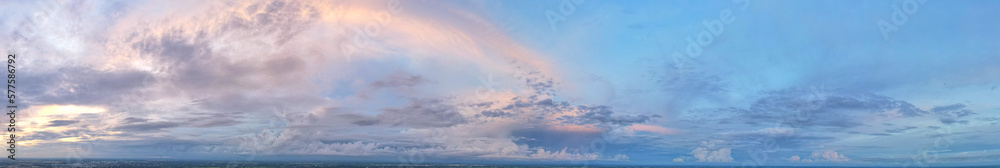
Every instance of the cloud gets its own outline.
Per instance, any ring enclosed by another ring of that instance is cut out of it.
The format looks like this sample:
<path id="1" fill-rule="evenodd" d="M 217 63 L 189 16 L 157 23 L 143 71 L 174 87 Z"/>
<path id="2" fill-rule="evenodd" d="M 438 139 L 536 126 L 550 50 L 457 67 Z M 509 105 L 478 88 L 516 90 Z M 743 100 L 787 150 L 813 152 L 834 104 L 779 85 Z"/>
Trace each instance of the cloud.
<path id="1" fill-rule="evenodd" d="M 715 150 L 707 149 L 709 148 L 699 147 L 694 150 L 690 153 L 694 158 L 698 159 L 698 162 L 733 162 L 734 160 L 731 154 L 731 148 L 722 148 Z"/>
<path id="2" fill-rule="evenodd" d="M 304 146 L 296 146 L 296 148 L 290 150 L 293 152 L 298 151 L 307 152 L 311 154 L 331 155 L 346 156 L 369 156 L 386 152 L 391 152 L 392 149 L 384 147 L 376 143 L 366 142 L 334 143 L 330 143 L 312 142 L 314 143 Z"/>
<path id="3" fill-rule="evenodd" d="M 376 81 L 371 83 L 371 86 L 375 88 L 386 88 L 407 87 L 413 87 L 417 85 L 425 82 L 425 79 L 418 75 L 413 75 L 407 74 L 403 72 L 396 72 L 387 77 L 389 79 Z"/>
<path id="4" fill-rule="evenodd" d="M 241 124 L 242 122 L 236 120 L 230 119 L 216 119 L 205 122 L 204 122 L 194 125 L 196 127 L 206 128 L 209 127 L 231 126 Z"/>
<path id="5" fill-rule="evenodd" d="M 916 129 L 917 127 L 912 126 L 908 126 L 903 128 L 893 129 L 885 130 L 887 134 L 888 133 L 902 133 L 908 130 Z"/>
<path id="6" fill-rule="evenodd" d="M 965 108 L 959 105 L 951 105 L 928 111 L 917 107 L 908 102 L 873 93 L 821 88 L 792 88 L 788 89 L 763 92 L 745 108 L 733 107 L 694 109 L 681 114 L 678 120 L 685 124 L 677 124 L 688 134 L 714 139 L 726 139 L 734 143 L 733 148 L 752 147 L 764 140 L 772 140 L 784 148 L 818 150 L 812 147 L 844 142 L 855 136 L 877 136 L 882 137 L 909 134 L 927 126 L 933 126 L 941 124 L 924 122 L 914 123 L 913 120 L 931 120 L 946 124 L 965 123 L 969 121 L 951 119 L 954 115 L 936 115 L 942 111 L 960 111 Z M 693 146 L 693 141 L 688 140 L 686 145 Z M 702 127 L 706 124 L 711 124 L 711 127 Z"/>
<path id="7" fill-rule="evenodd" d="M 966 124 L 970 121 L 966 120 L 957 120 L 953 118 L 943 118 L 938 120 L 944 124 L 952 124 L 957 123 Z"/>
<path id="8" fill-rule="evenodd" d="M 37 132 L 34 132 L 22 138 L 25 140 L 51 140 L 66 137 L 65 135 L 59 133 L 47 131 L 41 131 Z"/>
<path id="9" fill-rule="evenodd" d="M 112 129 L 130 132 L 137 132 L 146 133 L 150 132 L 163 131 L 164 129 L 178 127 L 182 125 L 180 123 L 160 121 L 158 122 L 147 122 L 131 124 L 123 125 L 115 127 Z"/>
<path id="10" fill-rule="evenodd" d="M 852 159 L 848 158 L 842 154 L 838 154 L 837 152 L 828 150 L 829 151 L 821 151 L 823 152 L 817 151 L 812 153 L 811 157 L 816 161 L 822 161 L 841 162 L 846 162 L 851 160 Z"/>
<path id="11" fill-rule="evenodd" d="M 697 159 L 697 162 L 732 162 L 735 160 L 732 156 L 732 149 L 727 147 L 723 147 L 726 142 L 722 140 L 714 140 L 710 141 L 702 141 L 700 146 L 693 150 L 689 153 L 693 159 Z M 679 161 L 683 162 L 685 160 L 682 158 L 675 158 L 674 160 L 675 162 Z"/>
<path id="12" fill-rule="evenodd" d="M 630 157 L 624 154 L 618 154 L 616 155 L 612 158 L 609 160 L 618 161 L 627 161 L 631 158 Z"/>
<path id="13" fill-rule="evenodd" d="M 128 117 L 125 119 L 125 123 L 131 123 L 144 122 L 148 121 L 148 119 L 133 117 Z"/>
<path id="14" fill-rule="evenodd" d="M 655 133 L 660 134 L 671 135 L 675 135 L 679 133 L 679 131 L 675 129 L 659 126 L 653 125 L 639 124 L 635 124 L 629 127 L 637 131 L 643 131 Z"/>
<path id="15" fill-rule="evenodd" d="M 952 117 L 959 118 L 975 114 L 978 114 L 966 108 L 967 107 L 963 104 L 952 104 L 954 105 L 941 106 L 932 108 L 931 111 L 939 115 L 947 117 Z"/>
<path id="16" fill-rule="evenodd" d="M 858 116 L 876 114 L 885 117 L 893 117 L 881 114 L 889 111 L 900 113 L 902 117 L 913 117 L 928 114 L 928 112 L 920 109 L 909 103 L 893 99 L 889 97 L 864 92 L 806 89 L 793 88 L 793 89 L 774 91 L 757 100 L 747 109 L 738 109 L 734 111 L 745 117 L 756 120 L 782 122 L 798 126 L 830 126 L 844 128 L 856 127 L 865 124 L 854 119 Z"/>
<path id="17" fill-rule="evenodd" d="M 598 160 L 599 155 L 595 153 L 572 153 L 566 152 L 566 148 L 559 151 L 547 151 L 543 149 L 539 149 L 533 154 L 529 155 L 529 157 L 537 159 L 562 160 Z"/>
<path id="18" fill-rule="evenodd" d="M 649 116 L 645 115 L 625 116 L 619 115 L 614 115 L 610 108 L 605 106 L 578 106 L 577 109 L 582 114 L 575 116 L 564 116 L 559 118 L 565 122 L 581 125 L 596 124 L 610 124 L 626 126 L 638 123 L 644 123 L 650 119 L 660 117 L 659 115 L 653 115 Z"/>
<path id="19" fill-rule="evenodd" d="M 415 87 L 421 84 L 428 82 L 424 77 L 420 75 L 410 74 L 406 72 L 402 71 L 397 71 L 388 75 L 383 79 L 374 81 L 370 83 L 368 87 L 356 94 L 362 98 L 367 99 L 371 97 L 375 93 L 380 90 L 385 89 L 390 89 L 393 91 L 405 94 L 412 94 L 417 91 L 415 91 Z"/>
<path id="20" fill-rule="evenodd" d="M 773 127 L 767 128 L 757 130 L 749 131 L 725 132 L 719 134 L 722 135 L 739 137 L 743 136 L 758 137 L 783 137 L 792 136 L 795 132 L 795 128 L 779 127 Z"/>
<path id="21" fill-rule="evenodd" d="M 813 162 L 848 162 L 852 160 L 842 154 L 838 154 L 836 151 L 828 150 L 825 151 L 815 151 L 811 153 L 810 159 L 803 159 L 798 155 L 794 155 L 787 159 L 791 162 L 802 162 L 806 163 Z"/>
<path id="22" fill-rule="evenodd" d="M 413 100 L 406 107 L 400 108 L 391 108 L 384 110 L 381 114 L 377 115 L 379 122 L 398 126 L 402 125 L 420 128 L 423 127 L 446 127 L 467 122 L 464 116 L 457 111 L 453 105 L 443 104 L 442 100 Z"/>
<path id="23" fill-rule="evenodd" d="M 97 70 L 86 67 L 67 67 L 49 71 L 43 71 L 20 76 L 22 84 L 36 86 L 22 89 L 22 93 L 27 96 L 24 100 L 40 104 L 72 104 L 85 105 L 106 104 L 115 100 L 116 96 L 137 89 L 142 86 L 144 79 L 150 78 L 150 74 L 142 71 L 130 70 L 106 71 L 108 70 Z"/>
<path id="24" fill-rule="evenodd" d="M 792 162 L 797 162 L 801 161 L 801 157 L 797 155 L 792 155 L 794 156 L 791 156 L 788 160 Z"/>
<path id="25" fill-rule="evenodd" d="M 492 109 L 494 110 L 490 110 L 482 111 L 480 115 L 487 117 L 510 117 L 515 115 L 512 113 L 506 112 L 499 109 Z"/>
<path id="26" fill-rule="evenodd" d="M 81 121 L 71 120 L 53 120 L 48 122 L 50 123 L 44 126 L 47 126 L 54 127 L 70 125 L 75 124 L 80 122 Z"/>

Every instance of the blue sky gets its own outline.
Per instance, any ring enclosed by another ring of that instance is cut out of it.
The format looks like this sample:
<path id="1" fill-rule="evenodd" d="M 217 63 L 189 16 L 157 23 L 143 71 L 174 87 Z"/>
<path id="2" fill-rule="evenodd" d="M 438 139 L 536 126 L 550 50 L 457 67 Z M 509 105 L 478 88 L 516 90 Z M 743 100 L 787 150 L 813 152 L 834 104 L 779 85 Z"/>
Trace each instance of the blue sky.
<path id="1" fill-rule="evenodd" d="M 407 164 L 447 161 L 505 163 L 636 164 L 689 165 L 695 164 L 764 165 L 880 165 L 901 166 L 999 164 L 1000 119 L 1000 42 L 998 1 L 757 1 L 553 1 L 113 1 L 1 1 L 0 49 L 19 56 L 22 106 L 18 155 L 27 158 L 173 158 L 177 159 L 389 161 Z"/>

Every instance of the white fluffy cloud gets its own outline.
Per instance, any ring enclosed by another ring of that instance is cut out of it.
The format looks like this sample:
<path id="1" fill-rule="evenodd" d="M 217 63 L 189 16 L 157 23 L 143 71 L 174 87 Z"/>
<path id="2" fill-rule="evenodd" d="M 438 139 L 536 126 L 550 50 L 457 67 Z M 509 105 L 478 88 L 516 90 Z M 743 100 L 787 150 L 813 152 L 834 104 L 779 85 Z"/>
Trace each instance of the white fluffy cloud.
<path id="1" fill-rule="evenodd" d="M 795 155 L 791 157 L 787 160 L 794 162 L 801 161 L 801 157 L 797 155 Z"/>
<path id="2" fill-rule="evenodd" d="M 628 156 L 624 154 L 618 154 L 616 155 L 612 158 L 609 160 L 622 161 L 628 161 L 630 159 L 629 156 Z"/>
<path id="3" fill-rule="evenodd" d="M 699 147 L 690 152 L 691 156 L 699 162 L 733 162 L 734 160 L 732 156 L 732 149 L 727 147 L 722 147 L 726 142 L 722 140 L 714 140 L 710 141 L 701 141 L 701 147 Z M 675 162 L 679 161 L 683 162 L 683 158 L 674 159 Z"/>
<path id="4" fill-rule="evenodd" d="M 821 159 L 827 161 L 840 162 L 844 162 L 849 161 L 851 160 L 842 154 L 838 154 L 837 152 L 828 150 L 828 151 L 817 152 L 813 152 L 811 157 L 815 160 L 817 160 Z"/>
<path id="5" fill-rule="evenodd" d="M 847 162 L 851 160 L 851 159 L 843 155 L 831 150 L 824 151 L 813 151 L 809 159 L 804 159 L 797 155 L 794 155 L 787 159 L 791 162 L 807 162 L 805 163 L 812 162 Z"/>
<path id="6" fill-rule="evenodd" d="M 529 155 L 531 158 L 538 159 L 563 160 L 598 160 L 599 155 L 595 153 L 575 153 L 567 152 L 565 148 L 559 151 L 547 151 L 543 149 L 538 149 L 536 153 Z"/>
<path id="7" fill-rule="evenodd" d="M 731 154 L 731 148 L 722 148 L 715 150 L 711 150 L 707 148 L 699 147 L 691 152 L 694 158 L 698 159 L 698 162 L 733 162 L 734 160 Z"/>

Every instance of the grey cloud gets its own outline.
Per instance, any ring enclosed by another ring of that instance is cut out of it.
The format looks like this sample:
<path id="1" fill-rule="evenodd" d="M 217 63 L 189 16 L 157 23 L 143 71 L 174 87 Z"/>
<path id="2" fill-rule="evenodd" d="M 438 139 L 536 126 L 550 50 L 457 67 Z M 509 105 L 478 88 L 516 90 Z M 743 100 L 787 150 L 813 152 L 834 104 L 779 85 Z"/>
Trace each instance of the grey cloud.
<path id="1" fill-rule="evenodd" d="M 506 106 L 501 109 L 504 110 L 513 110 L 516 108 L 532 107 L 536 104 L 529 101 L 523 101 L 518 99 L 520 98 L 514 98 L 512 101 L 511 105 Z"/>
<path id="2" fill-rule="evenodd" d="M 367 126 L 376 124 L 380 121 L 372 119 L 371 119 L 365 119 L 361 120 L 357 120 L 350 123 L 361 126 Z"/>
<path id="3" fill-rule="evenodd" d="M 316 115 L 310 114 L 308 116 L 296 117 L 306 121 L 299 121 L 296 118 L 294 122 L 307 122 L 317 124 L 327 124 L 326 122 L 332 120 L 338 121 L 337 123 L 347 123 L 359 126 L 385 125 L 392 126 L 405 126 L 417 128 L 440 127 L 446 127 L 466 123 L 467 119 L 463 115 L 459 113 L 455 106 L 446 103 L 442 100 L 438 99 L 412 99 L 408 105 L 400 108 L 389 108 L 383 109 L 381 113 L 373 116 L 369 115 L 344 111 L 338 108 L 324 108 L 317 112 Z M 321 121 L 325 123 L 315 123 Z"/>
<path id="4" fill-rule="evenodd" d="M 966 120 L 957 120 L 953 118 L 943 118 L 938 120 L 941 121 L 939 122 L 946 124 L 953 124 L 955 123 L 966 124 L 970 121 Z"/>
<path id="5" fill-rule="evenodd" d="M 638 123 L 644 123 L 650 119 L 660 117 L 659 115 L 653 115 L 649 116 L 645 115 L 637 115 L 633 116 L 627 115 L 614 115 L 610 108 L 605 106 L 579 106 L 575 108 L 583 114 L 576 116 L 564 116 L 559 118 L 565 123 L 571 123 L 580 125 L 597 124 L 610 124 L 626 126 Z"/>
<path id="6" fill-rule="evenodd" d="M 996 124 L 998 120 L 999 121 L 1000 121 L 1000 117 L 989 117 L 987 118 L 977 118 L 977 120 L 988 122 L 991 122 L 992 124 Z"/>
<path id="7" fill-rule="evenodd" d="M 552 106 L 556 105 L 554 104 L 552 99 L 546 99 L 544 100 L 543 100 L 536 102 L 536 105 L 541 106 Z"/>
<path id="8" fill-rule="evenodd" d="M 79 137 L 84 138 L 90 136 L 108 136 L 112 134 L 110 133 L 105 132 L 90 130 L 85 128 L 83 129 L 79 129 L 69 130 L 61 132 L 61 134 L 72 137 Z"/>
<path id="9" fill-rule="evenodd" d="M 607 106 L 594 106 L 586 105 L 572 106 L 567 102 L 559 102 L 549 99 L 538 100 L 537 95 L 525 98 L 521 97 L 516 97 L 512 99 L 509 105 L 499 109 L 484 110 L 477 115 L 488 117 L 512 117 L 523 112 L 517 111 L 525 108 L 541 112 L 538 117 L 542 117 L 541 115 L 553 114 L 568 111 L 573 111 L 579 114 L 575 116 L 563 116 L 557 119 L 563 123 L 580 125 L 601 124 L 608 124 L 622 126 L 628 126 L 639 123 L 644 123 L 654 118 L 662 117 L 659 115 L 626 115 L 616 114 Z"/>
<path id="10" fill-rule="evenodd" d="M 413 87 L 419 84 L 426 82 L 422 76 L 418 75 L 413 75 L 401 72 L 397 72 L 388 76 L 387 79 L 383 80 L 376 81 L 371 84 L 372 87 L 377 88 L 386 88 L 407 87 Z"/>
<path id="11" fill-rule="evenodd" d="M 973 112 L 970 110 L 962 110 L 955 113 L 956 118 L 957 117 L 963 117 L 975 114 L 978 114 Z"/>
<path id="12" fill-rule="evenodd" d="M 961 105 L 952 105 L 927 111 L 921 109 L 905 101 L 893 99 L 889 97 L 866 92 L 857 92 L 838 90 L 794 88 L 767 92 L 747 108 L 730 107 L 711 109 L 700 109 L 688 111 L 680 120 L 691 127 L 681 128 L 695 132 L 719 132 L 723 130 L 731 131 L 732 129 L 741 130 L 746 127 L 750 126 L 749 131 L 759 130 L 763 127 L 773 127 L 776 123 L 781 128 L 790 128 L 793 132 L 779 136 L 768 134 L 710 134 L 709 137 L 722 138 L 741 144 L 751 144 L 760 139 L 774 139 L 785 147 L 807 147 L 835 141 L 841 138 L 837 136 L 821 137 L 814 136 L 818 131 L 827 134 L 845 134 L 879 136 L 891 136 L 896 133 L 902 133 L 919 128 L 912 126 L 906 126 L 899 128 L 886 129 L 885 132 L 844 132 L 849 128 L 853 128 L 866 125 L 877 126 L 894 126 L 883 122 L 873 123 L 869 120 L 861 119 L 867 116 L 878 116 L 890 119 L 900 117 L 904 118 L 922 116 L 936 116 L 937 112 L 945 111 L 950 113 L 964 109 Z M 945 117 L 940 119 L 942 123 L 951 124 L 968 122 Z M 713 129 L 697 127 L 706 122 L 717 122 Z"/>
<path id="13" fill-rule="evenodd" d="M 45 131 L 41 131 L 33 132 L 22 137 L 18 140 L 54 140 L 64 138 L 73 137 L 77 138 L 81 140 L 90 140 L 96 136 L 110 136 L 111 134 L 106 133 L 98 131 L 95 131 L 87 129 L 74 129 L 60 132 Z M 40 143 L 45 143 L 44 141 Z"/>
<path id="14" fill-rule="evenodd" d="M 940 116 L 947 117 L 958 117 L 958 118 L 967 116 L 971 115 L 976 114 L 978 114 L 971 111 L 972 110 L 964 109 L 967 107 L 963 104 L 959 103 L 960 104 L 956 104 L 944 106 L 940 106 L 932 108 L 931 111 Z"/>
<path id="15" fill-rule="evenodd" d="M 137 153 L 147 153 L 170 154 L 180 154 L 181 157 L 192 154 L 192 152 L 197 153 L 211 153 L 218 152 L 223 144 L 222 142 L 210 140 L 184 140 L 169 136 L 167 137 L 158 137 L 154 138 L 146 137 L 137 137 L 140 139 L 132 140 L 115 140 L 107 141 L 106 144 L 112 144 L 117 148 Z"/>
<path id="16" fill-rule="evenodd" d="M 17 82 L 34 87 L 21 87 L 23 95 L 27 95 L 25 99 L 38 104 L 79 104 L 83 105 L 106 104 L 117 100 L 117 96 L 142 87 L 146 81 L 153 77 L 148 73 L 140 71 L 130 70 L 101 71 L 93 69 L 81 67 L 68 67 L 59 69 L 54 72 L 50 72 L 30 73 L 22 76 L 22 79 Z"/>
<path id="17" fill-rule="evenodd" d="M 194 126 L 197 127 L 203 127 L 201 128 L 210 127 L 231 126 L 236 125 L 242 123 L 242 122 L 236 120 L 230 119 L 217 119 L 213 120 L 196 125 Z"/>
<path id="18" fill-rule="evenodd" d="M 129 123 L 144 122 L 148 121 L 148 119 L 142 118 L 130 117 L 128 117 L 125 119 L 125 123 Z"/>
<path id="19" fill-rule="evenodd" d="M 70 125 L 75 124 L 81 122 L 77 120 L 51 120 L 53 121 L 49 121 L 49 123 L 45 126 L 56 127 Z"/>
<path id="20" fill-rule="evenodd" d="M 366 99 L 370 97 L 373 93 L 382 89 L 389 89 L 394 91 L 403 92 L 407 92 L 412 91 L 413 88 L 421 84 L 429 82 L 421 75 L 416 75 L 401 71 L 397 71 L 390 74 L 383 79 L 374 81 L 368 86 L 370 87 L 358 92 L 357 94 L 358 96 Z"/>
<path id="21" fill-rule="evenodd" d="M 40 132 L 35 132 L 27 136 L 23 137 L 23 140 L 51 140 L 66 137 L 65 135 L 53 132 L 45 131 L 38 131 Z"/>
<path id="22" fill-rule="evenodd" d="M 588 145 L 596 138 L 601 138 L 601 133 L 585 132 L 556 131 L 540 128 L 525 128 L 525 129 L 512 130 L 512 135 L 518 137 L 524 137 L 518 142 L 531 146 L 546 147 L 546 150 L 552 149 L 557 150 L 564 148 L 571 148 Z"/>
<path id="23" fill-rule="evenodd" d="M 416 99 L 418 100 L 413 100 L 406 107 L 385 109 L 381 114 L 377 115 L 378 121 L 395 126 L 402 125 L 417 127 L 445 127 L 468 122 L 458 111 L 454 106 L 445 104 L 440 100 L 436 99 L 424 100 Z"/>
<path id="24" fill-rule="evenodd" d="M 487 117 L 510 117 L 515 115 L 515 114 L 503 111 L 504 110 L 494 109 L 492 110 L 486 110 L 481 112 L 480 115 Z"/>
<path id="25" fill-rule="evenodd" d="M 902 133 L 908 130 L 916 129 L 917 127 L 912 126 L 908 126 L 906 127 L 897 129 L 893 129 L 885 130 L 887 134 L 888 133 Z"/>
<path id="26" fill-rule="evenodd" d="M 367 126 L 377 124 L 380 122 L 378 118 L 371 116 L 361 114 L 347 113 L 341 113 L 335 116 L 337 117 L 337 118 L 350 121 L 350 123 L 355 125 L 362 126 Z"/>
<path id="27" fill-rule="evenodd" d="M 749 109 L 721 109 L 716 112 L 725 112 L 729 111 L 738 113 L 746 119 L 779 122 L 783 122 L 796 126 L 830 126 L 840 128 L 855 127 L 866 124 L 854 119 L 856 115 L 869 114 L 882 114 L 889 111 L 896 111 L 903 117 L 910 117 L 923 115 L 928 113 L 907 102 L 897 100 L 884 96 L 863 92 L 851 92 L 795 88 L 793 89 L 775 91 L 768 93 L 766 97 L 761 98 L 754 102 Z"/>
<path id="28" fill-rule="evenodd" d="M 139 132 L 160 131 L 164 129 L 177 127 L 182 125 L 178 124 L 180 123 L 168 122 L 144 122 L 146 123 L 130 124 L 116 127 L 113 129 L 132 132 Z"/>
<path id="29" fill-rule="evenodd" d="M 310 125 L 327 125 L 333 123 L 335 124 L 346 123 L 359 126 L 369 126 L 381 123 L 380 122 L 379 119 L 374 116 L 356 113 L 346 112 L 339 108 L 323 108 L 314 114 L 310 114 L 303 116 L 289 118 L 291 122 L 302 122 L 313 123 Z M 335 122 L 328 122 L 330 121 L 337 121 Z"/>
<path id="30" fill-rule="evenodd" d="M 538 100 L 537 94 L 526 98 L 522 97 L 516 97 L 511 99 L 510 105 L 504 107 L 499 109 L 494 109 L 482 111 L 479 115 L 489 117 L 511 117 L 521 113 L 518 110 L 525 108 L 541 112 L 538 116 L 559 113 L 567 111 L 573 111 L 579 114 L 575 116 L 563 116 L 557 119 L 563 123 L 581 125 L 600 124 L 607 124 L 623 126 L 628 126 L 639 123 L 644 123 L 654 118 L 662 117 L 659 115 L 627 115 L 615 114 L 610 107 L 597 105 L 595 106 L 587 105 L 571 106 L 567 101 L 559 102 L 549 99 Z"/>
<path id="31" fill-rule="evenodd" d="M 554 82 L 550 79 L 544 80 L 546 79 L 534 78 L 526 78 L 525 81 L 526 85 L 534 90 L 536 95 L 540 95 L 551 94 L 554 92 L 552 88 L 553 88 Z"/>
<path id="32" fill-rule="evenodd" d="M 941 106 L 935 107 L 930 110 L 933 112 L 944 112 L 958 110 L 962 109 L 966 107 L 964 104 L 960 104 L 960 103 L 958 104 L 949 105 L 945 106 Z"/>

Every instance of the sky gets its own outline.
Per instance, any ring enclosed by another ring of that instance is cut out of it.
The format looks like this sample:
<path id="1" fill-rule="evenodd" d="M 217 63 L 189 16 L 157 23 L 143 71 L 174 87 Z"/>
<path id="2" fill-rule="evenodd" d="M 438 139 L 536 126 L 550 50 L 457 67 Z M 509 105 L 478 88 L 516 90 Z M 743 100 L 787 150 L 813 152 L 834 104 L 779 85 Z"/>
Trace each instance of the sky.
<path id="1" fill-rule="evenodd" d="M 782 0 L 682 1 L 519 0 L 499 1 L 194 1 L 22 1 L 0 0 L 0 50 L 17 56 L 17 157 L 77 160 L 88 158 L 193 159 L 246 161 L 304 160 L 414 164 L 442 162 L 485 163 L 529 163 L 768 166 L 773 165 L 935 166 L 1000 164 L 1000 44 L 999 1 L 975 0 L 794 1 Z"/>

